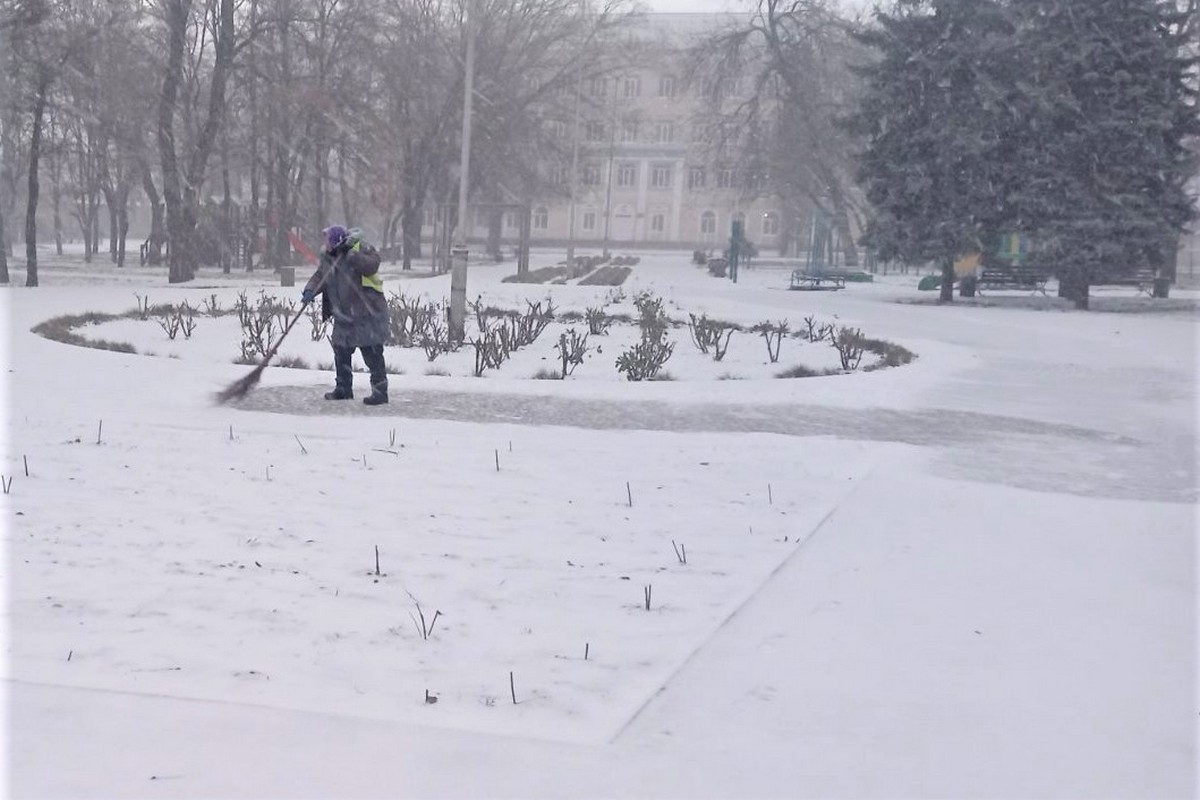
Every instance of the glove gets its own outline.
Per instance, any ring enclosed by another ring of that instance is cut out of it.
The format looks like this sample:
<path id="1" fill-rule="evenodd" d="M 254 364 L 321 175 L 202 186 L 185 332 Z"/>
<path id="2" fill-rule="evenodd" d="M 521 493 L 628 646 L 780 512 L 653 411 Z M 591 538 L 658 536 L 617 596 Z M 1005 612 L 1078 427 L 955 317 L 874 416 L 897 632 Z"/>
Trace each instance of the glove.
<path id="1" fill-rule="evenodd" d="M 315 295 L 311 290 L 305 289 L 302 294 L 302 304 L 307 305 L 311 303 L 314 299 Z"/>

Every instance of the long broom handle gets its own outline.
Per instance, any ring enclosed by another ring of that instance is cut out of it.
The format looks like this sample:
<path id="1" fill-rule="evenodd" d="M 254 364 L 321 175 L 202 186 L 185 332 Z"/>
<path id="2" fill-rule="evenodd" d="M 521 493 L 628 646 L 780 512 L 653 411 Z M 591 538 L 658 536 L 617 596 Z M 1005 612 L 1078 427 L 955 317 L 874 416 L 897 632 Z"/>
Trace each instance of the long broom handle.
<path id="1" fill-rule="evenodd" d="M 303 315 L 308 304 L 304 303 L 298 311 L 293 316 L 283 331 L 280 336 L 264 356 L 260 366 L 266 366 L 274 356 L 290 331 L 301 316 Z"/>

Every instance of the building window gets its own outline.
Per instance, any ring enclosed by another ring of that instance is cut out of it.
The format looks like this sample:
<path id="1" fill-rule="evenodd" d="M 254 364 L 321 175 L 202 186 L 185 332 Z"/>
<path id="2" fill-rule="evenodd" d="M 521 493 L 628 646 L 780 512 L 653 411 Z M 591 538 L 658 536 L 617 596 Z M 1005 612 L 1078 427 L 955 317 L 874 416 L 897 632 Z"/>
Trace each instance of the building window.
<path id="1" fill-rule="evenodd" d="M 706 124 L 697 122 L 691 124 L 691 141 L 698 143 L 707 142 L 708 138 Z"/>
<path id="2" fill-rule="evenodd" d="M 627 120 L 622 122 L 621 127 L 621 141 L 627 143 L 631 143 L 637 140 L 638 125 L 636 121 Z"/>
<path id="3" fill-rule="evenodd" d="M 640 96 L 641 84 L 639 76 L 626 76 L 623 82 L 623 93 L 625 98 L 635 98 Z"/>
<path id="4" fill-rule="evenodd" d="M 588 142 L 601 142 L 605 140 L 605 126 L 603 122 L 599 121 L 590 121 L 586 123 L 585 132 L 585 137 Z"/>
<path id="5" fill-rule="evenodd" d="M 662 143 L 669 143 L 674 141 L 674 124 L 671 122 L 658 122 L 655 126 L 655 142 Z"/>
<path id="6" fill-rule="evenodd" d="M 607 87 L 607 79 L 600 77 L 592 77 L 588 83 L 588 93 L 593 96 L 600 97 L 606 95 Z"/>
<path id="7" fill-rule="evenodd" d="M 728 189 L 733 187 L 733 170 L 725 168 L 718 171 L 717 176 L 717 189 Z"/>
<path id="8" fill-rule="evenodd" d="M 583 231 L 594 231 L 596 228 L 596 213 L 593 211 L 587 211 L 583 213 L 581 223 Z"/>
<path id="9" fill-rule="evenodd" d="M 433 226 L 435 223 L 435 212 L 434 208 L 426 206 L 423 210 L 423 225 L 427 227 Z"/>
<path id="10" fill-rule="evenodd" d="M 550 136 L 558 140 L 562 140 L 566 139 L 567 131 L 567 127 L 565 122 L 561 120 L 550 120 L 547 125 Z"/>
<path id="11" fill-rule="evenodd" d="M 706 211 L 702 213 L 700 220 L 700 231 L 702 235 L 715 235 L 716 231 L 716 214 L 712 211 Z"/>
<path id="12" fill-rule="evenodd" d="M 538 230 L 544 230 L 548 228 L 548 209 L 544 207 L 538 207 L 533 211 L 532 227 Z"/>
<path id="13" fill-rule="evenodd" d="M 731 223 L 735 222 L 741 225 L 743 229 L 743 232 L 745 232 L 745 213 L 740 211 L 736 211 L 731 216 Z"/>
<path id="14" fill-rule="evenodd" d="M 504 224 L 507 229 L 512 230 L 516 229 L 516 217 L 515 213 L 510 211 L 506 213 L 505 218 L 505 222 Z"/>
<path id="15" fill-rule="evenodd" d="M 762 232 L 764 236 L 776 236 L 779 232 L 779 222 L 778 215 L 772 212 L 767 212 L 763 214 L 762 223 Z"/>
<path id="16" fill-rule="evenodd" d="M 618 187 L 628 188 L 636 185 L 637 175 L 637 165 L 633 163 L 621 163 L 617 169 L 616 183 Z"/>
<path id="17" fill-rule="evenodd" d="M 767 175 L 762 172 L 755 171 L 750 173 L 748 177 L 748 188 L 754 191 L 760 191 L 764 189 L 767 183 Z"/>
<path id="18" fill-rule="evenodd" d="M 600 169 L 598 165 L 592 164 L 587 164 L 582 167 L 581 180 L 582 184 L 586 186 L 596 186 L 600 185 Z"/>
<path id="19" fill-rule="evenodd" d="M 651 181 L 652 188 L 659 189 L 666 189 L 671 188 L 672 182 L 672 167 L 669 165 L 657 165 L 652 168 Z"/>
<path id="20" fill-rule="evenodd" d="M 676 82 L 674 78 L 670 76 L 662 76 L 659 80 L 658 94 L 660 97 L 673 98 L 676 93 Z"/>
<path id="21" fill-rule="evenodd" d="M 688 180 L 688 188 L 692 190 L 697 190 L 705 188 L 706 182 L 706 170 L 702 167 L 691 167 L 689 171 Z"/>
<path id="22" fill-rule="evenodd" d="M 661 213 L 656 213 L 651 216 L 650 225 L 650 230 L 655 233 L 663 233 L 665 230 L 665 215 Z"/>

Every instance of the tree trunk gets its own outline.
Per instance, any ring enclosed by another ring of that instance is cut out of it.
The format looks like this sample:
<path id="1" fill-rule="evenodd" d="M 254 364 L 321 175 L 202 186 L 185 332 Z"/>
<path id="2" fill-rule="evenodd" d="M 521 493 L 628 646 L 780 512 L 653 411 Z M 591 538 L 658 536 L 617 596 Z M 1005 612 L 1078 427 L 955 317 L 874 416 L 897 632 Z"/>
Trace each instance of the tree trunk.
<path id="1" fill-rule="evenodd" d="M 112 263 L 117 264 L 119 223 L 118 218 L 119 214 L 115 198 L 116 192 L 111 186 L 104 189 L 105 204 L 108 214 L 109 227 L 108 231 L 110 259 Z"/>
<path id="2" fill-rule="evenodd" d="M 168 245 L 168 279 L 170 283 L 185 282 L 195 276 L 188 259 L 191 250 L 183 206 L 182 180 L 176 149 L 174 118 L 182 75 L 186 31 L 191 5 L 190 0 L 167 0 L 164 7 L 168 34 L 168 55 L 158 109 L 157 140 L 163 175 L 163 197 L 166 210 L 166 229 Z"/>
<path id="3" fill-rule="evenodd" d="M 165 240 L 164 217 L 164 209 L 161 198 L 155 185 L 148 165 L 142 164 L 142 187 L 147 197 L 151 212 L 151 230 L 145 246 L 145 251 L 142 255 L 142 263 L 154 266 L 162 264 L 162 248 Z"/>
<path id="4" fill-rule="evenodd" d="M 939 301 L 945 303 L 949 303 L 953 301 L 953 287 L 955 279 L 953 262 L 953 258 L 947 258 L 942 262 L 940 293 Z"/>
<path id="5" fill-rule="evenodd" d="M 220 266 L 223 274 L 230 274 L 235 253 L 237 235 L 233 217 L 233 212 L 229 163 L 228 139 L 223 135 L 222 140 L 221 160 L 222 164 L 221 170 L 222 186 L 221 219 Z"/>
<path id="6" fill-rule="evenodd" d="M 422 218 L 421 209 L 410 205 L 409 201 L 406 201 L 406 208 L 401 218 L 401 224 L 403 240 L 403 270 L 410 270 L 413 259 L 418 259 L 421 255 L 421 234 Z"/>
<path id="7" fill-rule="evenodd" d="M 37 210 L 40 187 L 38 178 L 42 135 L 47 100 L 51 82 L 51 75 L 48 67 L 40 65 L 29 144 L 29 164 L 26 221 L 25 229 L 27 272 L 26 287 L 38 287 L 37 238 Z"/>
<path id="8" fill-rule="evenodd" d="M 1083 268 L 1077 265 L 1069 265 L 1059 276 L 1059 296 L 1071 300 L 1077 310 L 1089 310 L 1089 281 Z"/>
<path id="9" fill-rule="evenodd" d="M 61 211 L 61 192 L 56 185 L 52 192 L 53 232 L 55 243 L 56 253 L 59 257 L 63 255 L 63 225 Z"/>
<path id="10" fill-rule="evenodd" d="M 504 213 L 502 209 L 492 209 L 488 215 L 488 230 L 485 248 L 488 255 L 498 262 L 501 258 L 501 241 Z"/>
<path id="11" fill-rule="evenodd" d="M 127 241 L 127 237 L 129 225 L 128 210 L 128 190 L 126 187 L 119 205 L 117 223 L 118 227 L 117 250 L 117 259 L 116 263 L 118 268 L 123 267 L 125 261 Z"/>
<path id="12" fill-rule="evenodd" d="M 4 217 L 1 209 L 0 212 L 0 284 L 5 285 L 10 284 L 10 279 L 8 261 L 9 245 Z"/>

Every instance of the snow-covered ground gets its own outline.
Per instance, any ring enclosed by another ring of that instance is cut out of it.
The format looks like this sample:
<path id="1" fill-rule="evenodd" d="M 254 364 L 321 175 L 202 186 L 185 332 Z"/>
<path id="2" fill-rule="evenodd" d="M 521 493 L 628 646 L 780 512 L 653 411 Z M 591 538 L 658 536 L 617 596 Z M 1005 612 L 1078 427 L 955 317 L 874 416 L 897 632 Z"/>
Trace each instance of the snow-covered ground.
<path id="1" fill-rule="evenodd" d="M 329 371 L 272 368 L 244 402 L 214 406 L 213 393 L 243 375 L 235 320 L 201 318 L 192 339 L 171 341 L 155 323 L 122 319 L 80 329 L 81 335 L 133 343 L 139 356 L 57 344 L 29 331 L 57 314 L 130 311 L 141 295 L 155 303 L 298 295 L 267 275 L 204 274 L 182 289 L 149 270 L 62 262 L 43 265 L 41 288 L 0 291 L 7 362 L 2 505 L 6 545 L 9 792 L 14 796 L 169 797 L 1184 797 L 1196 793 L 1196 297 L 1184 292 L 1167 307 L 1116 289 L 1099 298 L 1126 313 L 1045 312 L 1012 294 L 970 308 L 913 304 L 916 276 L 891 276 L 836 292 L 788 292 L 785 269 L 746 269 L 736 286 L 689 265 L 686 254 L 645 253 L 624 292 L 657 291 L 678 320 L 693 312 L 747 324 L 814 317 L 901 344 L 919 355 L 910 366 L 794 380 L 771 377 L 789 366 L 833 367 L 829 348 L 789 338 L 776 366 L 758 335 L 736 334 L 720 365 L 699 354 L 679 327 L 668 382 L 626 383 L 612 364 L 634 332 L 618 327 L 568 381 L 528 379 L 555 364 L 556 327 L 499 370 L 471 378 L 469 353 L 438 359 L 448 376 L 428 375 L 423 353 L 390 349 L 392 403 L 379 408 L 323 401 Z M 500 284 L 510 265 L 472 267 L 469 294 L 506 308 L 551 297 L 560 310 L 594 307 L 609 290 Z M 387 287 L 439 299 L 449 294 L 448 277 L 405 277 L 389 268 Z M 298 325 L 282 354 L 326 365 L 332 357 Z"/>

